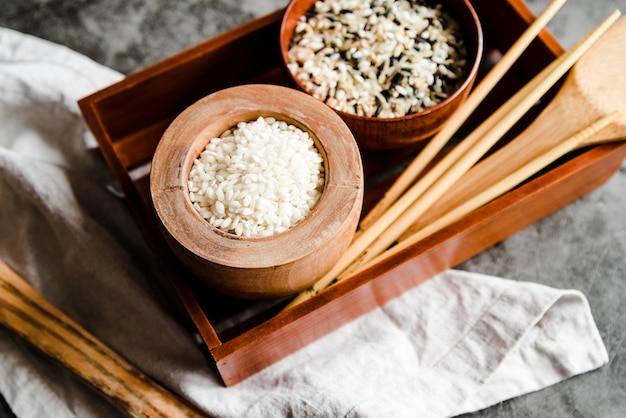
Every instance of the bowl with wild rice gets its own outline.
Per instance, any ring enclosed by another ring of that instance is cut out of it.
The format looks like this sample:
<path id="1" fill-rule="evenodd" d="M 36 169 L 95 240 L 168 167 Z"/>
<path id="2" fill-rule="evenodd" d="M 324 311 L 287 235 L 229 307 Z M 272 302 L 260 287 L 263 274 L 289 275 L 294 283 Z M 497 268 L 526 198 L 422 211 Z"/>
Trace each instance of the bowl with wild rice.
<path id="1" fill-rule="evenodd" d="M 483 34 L 478 18 L 469 0 L 292 0 L 286 10 L 281 24 L 280 45 L 283 63 L 287 73 L 297 87 L 325 103 L 339 114 L 352 131 L 359 145 L 365 149 L 392 149 L 423 141 L 436 133 L 450 116 L 467 97 L 477 74 L 483 47 Z"/>
<path id="2" fill-rule="evenodd" d="M 159 142 L 153 158 L 150 176 L 150 192 L 160 228 L 173 253 L 193 274 L 218 291 L 244 299 L 278 298 L 302 291 L 326 273 L 338 260 L 353 238 L 361 211 L 363 195 L 363 169 L 358 147 L 350 130 L 336 113 L 309 95 L 287 87 L 268 85 L 242 85 L 221 90 L 203 98 L 186 109 L 169 126 Z"/>

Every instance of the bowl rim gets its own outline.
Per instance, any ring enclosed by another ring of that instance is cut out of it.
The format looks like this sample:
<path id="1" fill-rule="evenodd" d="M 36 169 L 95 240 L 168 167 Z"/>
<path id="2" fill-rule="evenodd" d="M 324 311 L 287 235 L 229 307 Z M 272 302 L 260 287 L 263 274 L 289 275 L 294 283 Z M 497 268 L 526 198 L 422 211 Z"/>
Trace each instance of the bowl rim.
<path id="1" fill-rule="evenodd" d="M 169 125 L 156 148 L 150 174 L 150 191 L 157 218 L 170 236 L 187 251 L 204 260 L 221 265 L 239 268 L 264 268 L 292 263 L 308 255 L 335 238 L 335 234 L 343 229 L 351 214 L 361 210 L 364 190 L 363 166 L 355 139 L 345 123 L 327 106 L 305 93 L 283 86 L 256 84 L 247 84 L 223 89 L 202 98 L 187 108 Z M 216 228 L 200 216 L 193 206 L 189 197 L 187 181 L 194 160 L 211 138 L 234 126 L 233 119 L 239 122 L 254 120 L 259 116 L 270 116 L 293 124 L 309 132 L 324 160 L 325 182 L 321 197 L 307 217 L 287 231 L 266 237 L 242 237 Z M 303 104 L 307 105 L 307 112 L 302 112 Z M 337 207 L 337 201 L 343 203 Z"/>
<path id="2" fill-rule="evenodd" d="M 474 24 L 471 29 L 472 45 L 476 47 L 472 51 L 471 58 L 468 54 L 468 59 L 472 58 L 472 64 L 469 68 L 463 82 L 444 100 L 419 112 L 400 116 L 384 118 L 354 114 L 330 107 L 342 117 L 363 122 L 372 121 L 385 124 L 399 123 L 418 118 L 438 112 L 455 100 L 473 84 L 479 70 L 484 47 L 484 35 L 480 20 L 469 0 L 437 0 L 437 2 L 457 2 L 464 5 L 463 10 L 471 16 L 470 21 Z M 291 13 L 301 4 L 303 0 L 291 0 L 287 6 L 280 23 L 280 29 L 279 42 L 281 59 L 285 72 L 291 81 L 302 91 L 310 95 L 300 82 L 287 67 L 289 44 L 293 30 L 289 31 L 289 36 L 284 35 L 288 32 L 286 27 Z M 468 29 L 455 15 L 457 21 L 465 33 Z M 313 5 L 317 0 L 305 0 Z M 449 9 L 454 16 L 457 12 Z"/>

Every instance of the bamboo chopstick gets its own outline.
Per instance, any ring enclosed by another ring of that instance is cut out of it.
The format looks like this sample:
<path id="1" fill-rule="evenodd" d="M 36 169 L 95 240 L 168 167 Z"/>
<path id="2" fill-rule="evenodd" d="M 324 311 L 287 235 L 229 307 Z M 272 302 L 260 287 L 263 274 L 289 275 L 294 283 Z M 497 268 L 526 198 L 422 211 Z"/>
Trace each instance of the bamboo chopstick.
<path id="1" fill-rule="evenodd" d="M 619 17 L 620 13 L 616 10 L 596 29 L 542 71 L 503 105 L 489 118 L 450 152 L 433 170 L 442 166 L 442 175 L 400 216 L 387 223 L 389 226 L 372 241 L 353 264 L 344 270 L 348 273 L 354 271 L 388 248 L 422 215 L 457 181 L 481 158 L 485 155 L 506 132 L 551 88 Z M 413 187 L 420 186 L 421 179 Z M 387 214 L 380 218 L 380 222 Z"/>
<path id="2" fill-rule="evenodd" d="M 350 247 L 331 271 L 323 277 L 310 288 L 296 296 L 284 309 L 288 309 L 317 294 L 335 280 L 340 281 L 360 266 L 366 263 L 388 247 L 413 223 L 415 218 L 422 213 L 491 148 L 504 133 L 546 92 L 619 17 L 619 12 L 615 11 L 607 19 L 564 54 L 559 57 L 525 86 L 447 155 L 433 170 L 444 173 L 440 178 L 429 172 L 418 182 L 408 190 L 375 222 L 355 239 Z M 422 183 L 432 181 L 430 177 L 439 178 L 438 182 L 429 188 Z M 419 200 L 416 198 L 422 194 L 422 188 L 428 192 Z"/>
<path id="3" fill-rule="evenodd" d="M 454 113 L 441 129 L 428 143 L 418 155 L 394 182 L 391 187 L 361 221 L 359 227 L 362 231 L 367 229 L 389 208 L 422 172 L 446 144 L 499 81 L 540 32 L 564 4 L 568 0 L 553 0 L 544 10 L 530 25 L 494 66 L 487 75 L 473 90 L 466 100 Z"/>
<path id="4" fill-rule="evenodd" d="M 350 276 L 358 273 L 402 251 L 434 233 L 442 229 L 475 210 L 512 189 L 560 158 L 570 152 L 584 145 L 592 145 L 585 140 L 613 123 L 622 115 L 617 111 L 599 119 L 544 153 L 535 158 L 475 196 L 426 225 L 398 243 L 350 273 Z M 606 142 L 622 140 L 626 140 L 626 138 L 616 137 L 612 138 L 605 138 Z"/>
<path id="5" fill-rule="evenodd" d="M 169 418 L 206 416 L 181 400 L 152 380 L 77 324 L 55 307 L 4 263 L 0 261 L 0 323 L 13 331 L 53 358 L 59 361 L 111 399 L 113 404 L 132 417 L 156 417 Z"/>
<path id="6" fill-rule="evenodd" d="M 383 232 L 387 225 L 377 222 L 383 212 L 389 218 L 397 217 L 442 174 L 435 169 L 425 175 L 420 182 L 407 192 L 408 196 L 399 197 L 430 162 L 508 70 L 530 43 L 560 8 L 565 0 L 554 0 L 545 10 L 525 31 L 469 96 L 465 103 L 461 105 L 441 130 L 420 153 L 416 159 L 409 165 L 382 199 L 380 203 L 361 221 L 360 228 L 347 252 L 342 256 L 333 269 L 311 287 L 303 292 L 288 304 L 284 309 L 288 309 L 318 293 L 329 284 L 364 251 L 374 238 Z"/>

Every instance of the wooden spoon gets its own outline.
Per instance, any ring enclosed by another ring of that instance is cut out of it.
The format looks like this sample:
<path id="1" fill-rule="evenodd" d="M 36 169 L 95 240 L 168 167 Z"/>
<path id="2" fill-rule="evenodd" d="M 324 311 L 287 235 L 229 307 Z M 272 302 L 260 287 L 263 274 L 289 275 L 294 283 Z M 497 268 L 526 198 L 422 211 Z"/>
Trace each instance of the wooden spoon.
<path id="1" fill-rule="evenodd" d="M 118 407 L 132 417 L 156 417 L 169 418 L 206 416 L 159 385 L 137 369 L 57 309 L 4 263 L 0 261 L 0 323 L 13 331 L 53 358 L 59 361 L 107 396 Z"/>
<path id="2" fill-rule="evenodd" d="M 400 241 L 431 224 L 442 216 L 488 189 L 559 145 L 566 139 L 574 137 L 577 132 L 612 114 L 618 113 L 609 125 L 585 138 L 583 146 L 626 137 L 626 76 L 624 70 L 626 60 L 626 17 L 618 20 L 573 67 L 557 95 L 529 127 L 508 144 L 478 164 L 469 171 L 401 237 Z"/>
<path id="3" fill-rule="evenodd" d="M 401 238 L 400 242 L 369 262 L 349 273 L 353 275 L 411 246 L 430 235 L 440 230 L 485 204 L 510 190 L 571 151 L 582 147 L 626 140 L 626 130 L 616 137 L 609 133 L 615 128 L 615 124 L 623 116 L 619 110 L 601 118 L 595 122 L 519 168 L 490 186 L 482 190 L 454 208 L 427 223 L 419 222 L 406 234 Z"/>

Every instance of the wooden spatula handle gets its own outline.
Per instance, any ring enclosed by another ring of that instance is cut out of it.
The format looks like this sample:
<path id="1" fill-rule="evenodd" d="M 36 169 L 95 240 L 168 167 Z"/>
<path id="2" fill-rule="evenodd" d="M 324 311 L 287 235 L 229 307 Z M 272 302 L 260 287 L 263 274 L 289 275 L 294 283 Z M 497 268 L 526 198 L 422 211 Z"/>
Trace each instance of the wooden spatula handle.
<path id="1" fill-rule="evenodd" d="M 201 413 L 152 380 L 121 357 L 56 308 L 4 263 L 0 261 L 0 323 L 20 335 L 42 351 L 69 368 L 100 391 L 109 397 L 113 404 L 133 417 L 201 417 Z"/>

